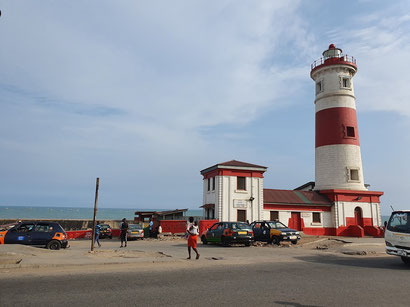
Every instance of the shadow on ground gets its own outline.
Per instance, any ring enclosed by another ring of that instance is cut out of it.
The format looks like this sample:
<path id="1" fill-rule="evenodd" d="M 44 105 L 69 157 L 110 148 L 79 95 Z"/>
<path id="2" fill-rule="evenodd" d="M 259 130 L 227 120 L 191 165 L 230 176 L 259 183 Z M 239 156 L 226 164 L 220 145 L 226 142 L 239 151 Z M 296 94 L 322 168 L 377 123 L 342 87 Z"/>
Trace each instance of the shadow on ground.
<path id="1" fill-rule="evenodd" d="M 294 257 L 296 259 L 307 262 L 314 263 L 318 263 L 335 265 L 355 267 L 370 268 L 401 270 L 410 270 L 410 266 L 403 263 L 399 257 L 345 257 L 333 255 L 319 255 L 317 256 L 308 256 Z"/>

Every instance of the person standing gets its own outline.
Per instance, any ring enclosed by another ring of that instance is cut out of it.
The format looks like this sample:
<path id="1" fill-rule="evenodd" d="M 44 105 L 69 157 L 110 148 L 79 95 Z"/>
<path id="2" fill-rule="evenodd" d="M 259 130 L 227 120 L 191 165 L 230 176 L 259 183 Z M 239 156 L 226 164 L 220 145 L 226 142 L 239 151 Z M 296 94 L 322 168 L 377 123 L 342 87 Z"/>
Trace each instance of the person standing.
<path id="1" fill-rule="evenodd" d="M 153 230 L 154 228 L 154 224 L 151 218 L 149 224 L 150 237 L 154 237 L 154 232 Z"/>
<path id="2" fill-rule="evenodd" d="M 128 224 L 126 218 L 124 218 L 123 217 L 122 222 L 120 225 L 120 229 L 121 233 L 120 235 L 121 241 L 121 246 L 119 247 L 123 247 L 123 243 L 125 242 L 125 247 L 127 247 L 127 240 Z"/>
<path id="3" fill-rule="evenodd" d="M 198 224 L 197 222 L 193 223 L 193 217 L 190 217 L 189 219 L 190 223 L 189 223 L 187 228 L 188 240 L 188 258 L 186 259 L 191 259 L 191 248 L 195 251 L 196 255 L 196 259 L 199 259 L 200 255 L 197 250 L 197 238 L 199 233 Z"/>
<path id="4" fill-rule="evenodd" d="M 99 237 L 101 229 L 101 226 L 97 224 L 95 227 L 95 239 L 94 243 L 98 243 L 98 247 L 101 247 L 100 240 L 99 242 Z"/>

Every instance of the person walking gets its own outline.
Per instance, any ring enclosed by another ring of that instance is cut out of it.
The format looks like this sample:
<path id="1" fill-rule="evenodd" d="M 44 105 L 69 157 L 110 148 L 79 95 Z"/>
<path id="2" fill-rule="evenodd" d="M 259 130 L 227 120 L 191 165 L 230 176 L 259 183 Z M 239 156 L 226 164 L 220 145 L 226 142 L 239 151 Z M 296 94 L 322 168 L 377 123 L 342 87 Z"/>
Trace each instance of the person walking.
<path id="1" fill-rule="evenodd" d="M 190 217 L 189 220 L 190 224 L 189 222 L 187 229 L 188 239 L 188 258 L 186 259 L 191 259 L 191 248 L 195 251 L 196 255 L 196 259 L 199 259 L 200 255 L 197 250 L 197 238 L 199 233 L 198 224 L 197 222 L 193 223 L 193 217 Z"/>
<path id="2" fill-rule="evenodd" d="M 98 247 L 101 247 L 100 240 L 99 242 L 99 237 L 101 229 L 101 226 L 97 224 L 95 227 L 95 239 L 94 243 L 98 243 Z"/>
<path id="3" fill-rule="evenodd" d="M 125 246 L 124 247 L 127 247 L 127 240 L 128 224 L 126 218 L 123 218 L 122 221 L 121 225 L 120 223 L 120 227 L 121 235 L 120 233 L 121 245 L 121 249 L 123 246 L 124 241 L 125 242 Z"/>

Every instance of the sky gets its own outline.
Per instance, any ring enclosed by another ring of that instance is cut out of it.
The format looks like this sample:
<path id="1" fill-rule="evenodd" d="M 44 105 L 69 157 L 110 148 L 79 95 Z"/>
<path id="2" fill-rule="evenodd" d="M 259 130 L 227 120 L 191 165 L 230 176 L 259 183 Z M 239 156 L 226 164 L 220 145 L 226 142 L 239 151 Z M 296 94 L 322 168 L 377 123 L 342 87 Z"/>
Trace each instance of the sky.
<path id="1" fill-rule="evenodd" d="M 93 207 L 96 177 L 100 177 L 99 206 L 125 208 L 198 208 L 202 203 L 202 169 L 233 159 L 266 166 L 264 188 L 292 189 L 314 179 L 314 83 L 310 78 L 310 66 L 332 42 L 357 59 L 358 71 L 354 79 L 365 182 L 371 185 L 370 190 L 383 191 L 382 214 L 389 214 L 391 205 L 396 209 L 410 209 L 407 193 L 410 188 L 410 1 L 404 1 L 310 1 L 94 1 L 0 1 L 0 190 L 0 205 Z"/>

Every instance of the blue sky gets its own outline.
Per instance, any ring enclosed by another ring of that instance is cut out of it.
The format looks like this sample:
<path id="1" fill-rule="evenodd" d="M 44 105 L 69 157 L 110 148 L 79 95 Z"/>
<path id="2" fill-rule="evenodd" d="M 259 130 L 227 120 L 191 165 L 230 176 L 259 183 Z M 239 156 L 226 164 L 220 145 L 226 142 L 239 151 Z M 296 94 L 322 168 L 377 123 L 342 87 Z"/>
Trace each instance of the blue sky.
<path id="1" fill-rule="evenodd" d="M 335 2 L 317 1 L 106 1 L 1 1 L 0 34 L 0 205 L 89 206 L 93 204 L 95 177 L 101 177 L 100 206 L 130 208 L 199 208 L 202 200 L 202 179 L 198 171 L 216 163 L 234 159 L 268 166 L 264 188 L 292 189 L 314 179 L 314 85 L 309 76 L 311 65 L 332 42 L 357 59 L 358 72 L 354 80 L 365 181 L 371 185 L 371 189 L 384 191 L 381 213 L 388 214 L 392 204 L 395 209 L 408 208 L 407 193 L 410 187 L 410 71 L 410 5 L 408 1 L 355 1 Z"/>

